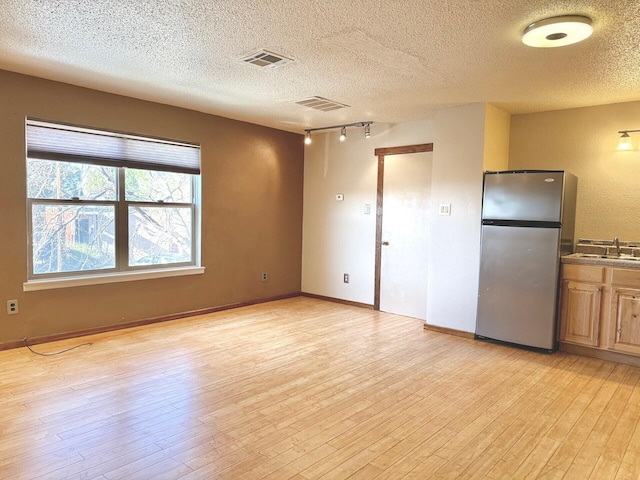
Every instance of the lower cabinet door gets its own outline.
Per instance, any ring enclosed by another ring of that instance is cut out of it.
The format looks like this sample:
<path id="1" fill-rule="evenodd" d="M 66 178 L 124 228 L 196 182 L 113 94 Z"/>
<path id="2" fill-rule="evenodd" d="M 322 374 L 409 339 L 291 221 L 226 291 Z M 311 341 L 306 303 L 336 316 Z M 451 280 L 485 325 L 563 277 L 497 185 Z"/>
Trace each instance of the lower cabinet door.
<path id="1" fill-rule="evenodd" d="M 589 346 L 598 346 L 602 285 L 565 281 L 562 284 L 562 297 L 560 323 L 560 340 L 577 344 Z"/>
<path id="2" fill-rule="evenodd" d="M 611 329 L 609 337 L 609 347 L 620 351 L 629 353 L 640 354 L 640 289 L 618 288 L 614 287 L 612 291 Z"/>

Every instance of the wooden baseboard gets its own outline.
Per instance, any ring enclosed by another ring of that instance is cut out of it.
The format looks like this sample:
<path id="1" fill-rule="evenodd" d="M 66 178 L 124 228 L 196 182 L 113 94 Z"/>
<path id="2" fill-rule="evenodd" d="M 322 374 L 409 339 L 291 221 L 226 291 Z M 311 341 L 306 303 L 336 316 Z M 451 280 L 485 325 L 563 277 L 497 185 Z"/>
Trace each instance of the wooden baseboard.
<path id="1" fill-rule="evenodd" d="M 633 355 L 629 355 L 622 353 L 599 349 L 567 343 L 559 342 L 559 350 L 565 352 L 596 358 L 600 360 L 608 361 L 630 365 L 637 367 L 640 367 L 640 358 Z"/>
<path id="2" fill-rule="evenodd" d="M 219 306 L 177 313 L 144 319 L 129 322 L 98 327 L 55 334 L 28 338 L 29 345 L 34 345 L 103 333 L 173 320 L 183 318 L 199 315 L 207 314 L 264 303 L 291 298 L 298 297 L 302 294 L 296 293 L 287 294 L 253 301 L 241 302 Z M 25 339 L 0 343 L 0 351 L 16 348 L 25 347 Z"/>
<path id="3" fill-rule="evenodd" d="M 423 327 L 424 330 L 438 332 L 469 339 L 474 339 L 475 335 L 471 332 L 462 331 L 454 329 L 427 324 L 425 323 Z"/>
<path id="4" fill-rule="evenodd" d="M 312 298 L 341 304 L 345 305 L 358 307 L 372 310 L 374 305 L 345 300 L 332 297 L 327 297 L 310 293 L 302 292 L 300 295 L 304 297 Z"/>

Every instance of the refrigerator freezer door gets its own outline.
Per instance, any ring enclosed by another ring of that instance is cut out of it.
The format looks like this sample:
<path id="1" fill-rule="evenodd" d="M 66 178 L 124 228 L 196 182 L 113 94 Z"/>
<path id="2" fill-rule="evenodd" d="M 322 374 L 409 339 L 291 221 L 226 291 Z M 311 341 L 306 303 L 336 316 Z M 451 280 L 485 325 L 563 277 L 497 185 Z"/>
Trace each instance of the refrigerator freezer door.
<path id="1" fill-rule="evenodd" d="M 478 311 L 476 333 L 481 336 L 507 342 L 550 350 L 555 349 L 556 302 L 559 261 L 558 250 L 560 230 L 555 228 L 514 227 L 484 225 L 482 229 L 482 247 L 479 288 Z"/>
<path id="2" fill-rule="evenodd" d="M 513 173 L 506 172 L 502 173 L 485 173 L 485 180 L 483 204 L 483 219 L 555 222 L 561 221 L 561 213 L 564 172 L 545 172 Z"/>

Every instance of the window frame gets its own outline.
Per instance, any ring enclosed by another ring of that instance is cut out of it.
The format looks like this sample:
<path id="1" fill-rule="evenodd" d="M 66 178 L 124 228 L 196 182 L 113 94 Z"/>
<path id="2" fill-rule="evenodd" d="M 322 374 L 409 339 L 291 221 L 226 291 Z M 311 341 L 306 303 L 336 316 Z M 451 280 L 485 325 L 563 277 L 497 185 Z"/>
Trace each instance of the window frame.
<path id="1" fill-rule="evenodd" d="M 33 205 L 78 205 L 82 206 L 87 205 L 112 205 L 114 212 L 114 228 L 115 236 L 117 236 L 118 214 L 118 209 L 117 200 L 111 201 L 93 201 L 70 199 L 41 199 L 27 198 L 27 227 L 28 249 L 28 280 L 33 280 L 49 278 L 58 278 L 71 276 L 92 275 L 103 273 L 113 273 L 118 272 L 118 258 L 116 238 L 114 238 L 114 268 L 109 268 L 86 270 L 76 270 L 69 272 L 60 272 L 38 273 L 34 273 L 33 252 L 34 245 L 33 238 Z"/>
<path id="2" fill-rule="evenodd" d="M 29 156 L 29 137 L 26 138 L 25 166 L 27 173 L 29 159 L 56 162 L 67 162 L 82 165 L 99 165 L 115 167 L 116 196 L 114 200 L 91 200 L 74 197 L 69 199 L 39 198 L 31 198 L 27 189 L 26 196 L 27 212 L 27 281 L 23 285 L 25 291 L 85 284 L 109 283 L 147 278 L 205 273 L 200 264 L 201 244 L 201 192 L 200 145 L 165 139 L 136 135 L 27 118 L 25 124 L 25 136 L 30 125 L 86 134 L 93 134 L 125 138 L 154 143 L 169 144 L 170 147 L 181 146 L 197 149 L 198 173 L 189 172 L 180 167 L 174 170 L 165 163 L 158 168 L 155 164 L 132 161 L 121 161 L 116 158 L 105 161 L 88 157 L 67 158 L 63 155 L 54 152 L 49 159 L 39 155 L 35 157 Z M 34 265 L 33 212 L 36 205 L 45 205 L 112 206 L 114 217 L 114 267 L 88 270 L 78 270 L 62 272 L 35 273 Z M 163 264 L 159 263 L 140 265 L 129 265 L 130 238 L 129 211 L 132 206 L 159 208 L 182 208 L 190 210 L 191 220 L 191 257 L 189 261 Z M 190 175 L 190 198 L 182 202 L 126 200 L 126 173 L 128 168 L 133 168 L 146 171 L 162 171 L 176 173 L 185 173 Z M 24 181 L 28 185 L 28 174 Z"/>

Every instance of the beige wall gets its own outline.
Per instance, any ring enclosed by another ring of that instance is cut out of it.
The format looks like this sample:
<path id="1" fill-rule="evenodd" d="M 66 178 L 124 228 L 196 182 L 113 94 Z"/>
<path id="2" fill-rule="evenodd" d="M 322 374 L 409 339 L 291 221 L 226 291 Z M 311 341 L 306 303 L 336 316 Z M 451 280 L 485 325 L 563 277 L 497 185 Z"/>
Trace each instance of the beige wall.
<path id="1" fill-rule="evenodd" d="M 638 188 L 640 176 L 640 151 L 626 152 L 615 151 L 619 136 L 616 131 L 624 129 L 640 129 L 640 101 L 541 113 L 512 116 L 509 169 L 563 169 L 578 176 L 578 188 L 576 230 L 576 239 L 580 237 L 608 239 L 617 236 L 624 240 L 640 241 L 640 188 Z M 636 144 L 640 143 L 640 136 L 635 135 Z"/>
<path id="2" fill-rule="evenodd" d="M 485 121 L 484 156 L 483 166 L 483 170 L 499 171 L 508 169 L 509 155 L 510 119 L 510 114 L 505 112 L 490 104 L 486 104 Z"/>
<path id="3" fill-rule="evenodd" d="M 104 93 L 26 76 L 0 71 L 0 286 L 0 301 L 18 298 L 20 314 L 10 316 L 0 309 L 0 344 L 21 339 L 92 328 L 240 302 L 251 301 L 299 292 L 301 281 L 303 154 L 302 136 L 295 134 L 191 111 Z M 202 150 L 202 265 L 207 269 L 204 275 L 159 279 L 31 292 L 23 292 L 22 286 L 27 274 L 27 254 L 24 120 L 25 116 L 201 143 Z M 269 282 L 261 282 L 261 271 L 268 271 Z"/>

